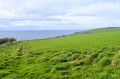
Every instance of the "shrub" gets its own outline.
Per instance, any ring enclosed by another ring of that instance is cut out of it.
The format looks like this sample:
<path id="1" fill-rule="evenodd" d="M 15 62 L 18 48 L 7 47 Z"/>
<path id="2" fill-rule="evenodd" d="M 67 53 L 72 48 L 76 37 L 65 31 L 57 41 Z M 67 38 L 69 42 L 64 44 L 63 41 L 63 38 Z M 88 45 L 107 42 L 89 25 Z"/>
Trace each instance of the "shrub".
<path id="1" fill-rule="evenodd" d="M 3 38 L 1 39 L 0 40 L 0 44 L 11 43 L 17 40 L 14 38 Z"/>
<path id="2" fill-rule="evenodd" d="M 11 38 L 10 37 L 9 42 L 13 43 L 13 42 L 17 40 L 15 38 Z"/>
<path id="3" fill-rule="evenodd" d="M 0 44 L 3 44 L 9 42 L 9 39 L 7 38 L 2 38 L 4 39 L 0 39 Z"/>

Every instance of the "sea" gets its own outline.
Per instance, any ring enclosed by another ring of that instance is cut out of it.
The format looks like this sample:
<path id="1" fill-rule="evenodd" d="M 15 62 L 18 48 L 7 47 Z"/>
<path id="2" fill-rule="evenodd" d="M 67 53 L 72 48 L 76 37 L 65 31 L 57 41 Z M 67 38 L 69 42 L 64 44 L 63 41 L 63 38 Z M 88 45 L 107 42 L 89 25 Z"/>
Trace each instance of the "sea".
<path id="1" fill-rule="evenodd" d="M 22 31 L 18 30 L 20 31 L 0 31 L 0 38 L 4 38 L 8 37 L 9 38 L 14 38 L 18 40 L 16 41 L 27 40 L 32 40 L 39 39 L 52 38 L 58 36 L 66 35 L 73 34 L 75 32 L 80 32 L 80 30 L 26 30 Z"/>

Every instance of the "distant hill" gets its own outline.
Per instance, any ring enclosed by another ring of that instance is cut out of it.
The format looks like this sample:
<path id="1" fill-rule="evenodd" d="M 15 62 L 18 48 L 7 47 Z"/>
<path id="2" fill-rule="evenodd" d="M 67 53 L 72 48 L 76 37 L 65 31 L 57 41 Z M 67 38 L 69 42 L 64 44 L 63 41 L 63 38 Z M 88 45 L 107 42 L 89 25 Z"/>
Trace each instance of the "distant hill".
<path id="1" fill-rule="evenodd" d="M 80 32 L 75 32 L 75 34 L 92 34 L 96 33 L 107 32 L 111 31 L 120 30 L 120 27 L 107 27 L 105 28 L 101 28 L 89 30 L 84 31 Z"/>

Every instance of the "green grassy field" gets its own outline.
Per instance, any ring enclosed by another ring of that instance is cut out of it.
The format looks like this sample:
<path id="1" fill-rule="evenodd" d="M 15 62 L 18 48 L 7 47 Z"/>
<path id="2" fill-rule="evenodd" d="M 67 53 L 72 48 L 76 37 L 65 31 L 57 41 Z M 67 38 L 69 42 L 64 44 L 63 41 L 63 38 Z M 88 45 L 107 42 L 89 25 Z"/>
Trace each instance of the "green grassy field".
<path id="1" fill-rule="evenodd" d="M 59 38 L 55 38 L 38 40 L 25 41 L 17 42 L 12 44 L 2 45 L 0 47 L 0 79 L 119 79 L 120 77 L 120 30 L 115 30 L 113 29 L 117 29 L 112 27 L 113 28 L 106 28 L 91 30 L 92 34 L 76 34 L 64 37 Z M 115 31 L 109 31 L 111 30 Z M 88 33 L 87 30 L 86 33 Z"/>
<path id="2" fill-rule="evenodd" d="M 120 30 L 120 27 L 108 27 L 104 28 L 101 28 L 89 30 L 83 31 L 78 33 L 81 34 L 91 34 L 98 33 L 107 32 L 111 31 Z"/>
<path id="3" fill-rule="evenodd" d="M 33 49 L 38 50 L 36 49 L 43 50 L 45 49 L 49 50 L 53 49 L 54 50 L 60 50 L 61 48 L 61 50 L 65 49 L 64 50 L 68 49 L 72 49 L 76 48 L 74 49 L 78 48 L 77 49 L 85 48 L 89 49 L 87 48 L 97 48 L 105 46 L 109 46 L 118 45 L 120 44 L 120 40 L 119 35 L 120 37 L 120 31 L 111 31 L 113 32 L 108 32 L 96 34 L 90 34 L 82 35 L 78 34 L 70 36 L 59 38 L 50 39 L 42 40 L 37 40 L 29 41 L 29 43 L 32 48 Z"/>

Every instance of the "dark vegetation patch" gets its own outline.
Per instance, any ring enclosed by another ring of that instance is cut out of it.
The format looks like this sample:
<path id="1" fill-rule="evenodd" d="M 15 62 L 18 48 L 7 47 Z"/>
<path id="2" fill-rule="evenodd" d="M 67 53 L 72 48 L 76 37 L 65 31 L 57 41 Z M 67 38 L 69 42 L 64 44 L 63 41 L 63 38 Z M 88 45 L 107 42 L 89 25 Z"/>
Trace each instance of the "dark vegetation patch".
<path id="1" fill-rule="evenodd" d="M 3 44 L 10 43 L 12 43 L 17 40 L 14 38 L 3 38 L 1 39 L 0 40 L 0 45 Z"/>

